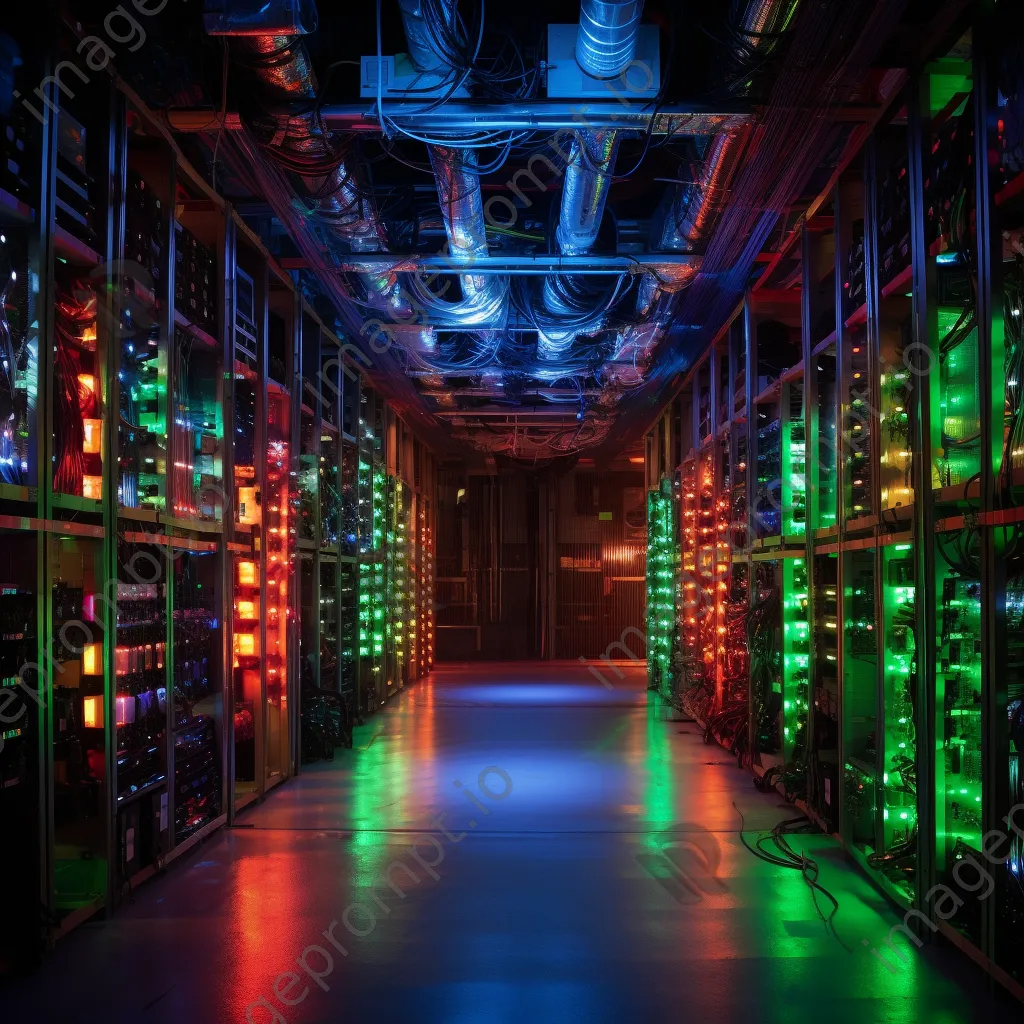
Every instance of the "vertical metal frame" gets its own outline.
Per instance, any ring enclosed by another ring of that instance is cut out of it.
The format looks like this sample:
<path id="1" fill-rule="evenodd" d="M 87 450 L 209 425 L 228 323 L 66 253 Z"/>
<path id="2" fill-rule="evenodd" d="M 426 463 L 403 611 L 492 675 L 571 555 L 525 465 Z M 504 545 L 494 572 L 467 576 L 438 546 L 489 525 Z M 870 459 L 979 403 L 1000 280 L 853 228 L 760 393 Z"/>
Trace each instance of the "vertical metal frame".
<path id="1" fill-rule="evenodd" d="M 866 322 L 865 331 L 868 348 L 872 430 L 870 442 L 870 454 L 872 473 L 871 502 L 872 514 L 881 521 L 881 483 L 879 470 L 881 454 L 881 342 L 879 266 L 878 170 L 878 139 L 873 133 L 864 147 L 863 194 Z M 884 598 L 884 563 L 883 548 L 887 533 L 877 524 L 874 528 L 874 577 L 876 582 L 873 593 L 876 652 L 875 708 L 875 778 L 876 794 L 880 795 L 885 775 L 886 734 L 888 719 L 885 697 L 886 633 Z M 874 813 L 874 850 L 884 851 L 884 825 L 882 799 L 876 799 Z"/>
<path id="2" fill-rule="evenodd" d="M 756 470 L 757 456 L 756 419 L 754 412 L 754 400 L 757 390 L 756 372 L 757 368 L 757 355 L 756 332 L 751 294 L 748 288 L 745 297 L 742 310 L 746 379 L 745 412 L 747 432 L 747 506 L 751 540 L 755 537 L 753 528 L 756 492 Z"/>
<path id="3" fill-rule="evenodd" d="M 301 623 L 301 591 L 300 554 L 297 543 L 298 531 L 295 527 L 295 505 L 291 497 L 292 486 L 297 487 L 300 470 L 301 432 L 303 398 L 302 355 L 302 297 L 291 281 L 291 321 L 288 341 L 291 347 L 290 358 L 287 364 L 290 405 L 289 485 L 285 500 L 288 506 L 289 544 L 290 561 L 288 565 L 289 589 L 287 651 L 287 677 L 285 690 L 288 716 L 284 729 L 288 738 L 288 778 L 300 774 L 301 760 L 301 744 L 299 714 L 301 695 L 300 635 Z"/>
<path id="4" fill-rule="evenodd" d="M 295 431 L 298 457 L 301 461 L 302 427 L 302 408 L 307 398 L 306 387 L 308 380 L 315 389 L 313 366 L 319 371 L 320 364 L 319 331 L 317 327 L 315 342 L 313 338 L 315 323 L 311 325 L 312 313 L 301 299 L 301 289 L 296 286 L 296 345 L 294 375 L 298 409 L 298 425 Z M 311 605 L 319 616 L 320 587 L 319 583 L 321 531 L 319 465 L 322 424 L 322 415 L 319 400 L 311 406 L 313 410 L 315 453 L 314 451 L 316 491 L 312 524 L 312 550 L 297 547 L 296 560 L 300 614 L 301 610 L 301 579 L 304 562 L 308 560 L 311 567 L 310 576 L 312 590 Z M 320 679 L 320 644 L 305 656 L 311 656 L 315 680 Z M 301 693 L 302 664 L 303 658 L 300 651 L 299 660 L 299 693 Z M 301 756 L 296 759 L 296 772 L 301 762 Z M 294 749 L 301 750 L 301 737 L 297 737 L 300 745 Z"/>
<path id="5" fill-rule="evenodd" d="M 756 416 L 754 402 L 757 390 L 757 359 L 756 332 L 753 320 L 752 297 L 749 287 L 745 294 L 741 312 L 743 348 L 745 355 L 745 399 L 744 410 L 747 441 L 746 456 L 747 471 L 745 476 L 746 494 L 746 531 L 749 592 L 753 596 L 756 577 L 755 566 L 750 554 L 756 541 L 756 502 L 757 466 Z M 752 758 L 756 756 L 756 723 L 753 696 L 753 687 L 749 685 L 749 673 L 748 669 L 748 747 Z"/>
<path id="6" fill-rule="evenodd" d="M 995 204 L 995 186 L 990 165 L 999 153 L 996 124 L 999 114 L 995 69 L 999 58 L 995 12 L 986 7 L 978 13 L 973 30 L 974 152 L 976 229 L 977 313 L 981 445 L 980 460 L 980 507 L 985 513 L 999 508 L 1000 472 L 1004 443 L 1005 367 L 1003 311 L 1002 239 L 992 222 Z M 981 528 L 982 786 L 982 835 L 991 830 L 1005 832 L 1001 815 L 1010 808 L 1009 776 L 1009 731 L 1007 721 L 1007 673 L 1002 667 L 1007 638 L 1006 605 L 1007 574 L 995 527 Z M 1001 900 L 983 901 L 981 949 L 991 960 L 996 960 L 996 919 Z"/>
<path id="7" fill-rule="evenodd" d="M 357 368 L 350 367 L 348 358 L 342 361 L 342 401 L 339 426 L 339 482 L 346 446 L 354 451 L 356 462 L 355 499 L 357 503 L 357 534 L 356 551 L 354 555 L 340 556 L 336 585 L 336 599 L 341 610 L 341 569 L 344 564 L 353 575 L 355 602 L 353 613 L 355 617 L 354 647 L 352 659 L 354 673 L 353 697 L 355 719 L 361 721 L 363 669 L 359 643 L 359 596 L 361 583 L 359 546 L 358 503 L 360 496 L 359 482 L 360 434 L 359 420 L 362 379 Z M 354 421 L 352 434 L 344 430 L 344 415 L 350 392 L 354 397 L 353 407 Z M 342 631 L 339 627 L 338 645 L 339 687 L 341 679 L 341 658 L 343 647 Z"/>
<path id="8" fill-rule="evenodd" d="M 260 622 L 259 626 L 260 674 L 260 710 L 253 715 L 256 726 L 256 791 L 260 798 L 268 791 L 269 766 L 268 739 L 269 734 L 267 632 L 268 588 L 267 581 L 267 520 L 266 501 L 268 437 L 269 299 L 269 266 L 260 258 L 258 273 L 254 274 L 254 289 L 257 305 L 255 314 L 258 337 L 258 368 L 257 407 L 254 446 L 256 469 L 255 481 L 261 495 L 262 503 L 259 528 L 252 533 L 257 550 L 260 579 Z M 236 230 L 236 244 L 240 235 Z"/>
<path id="9" fill-rule="evenodd" d="M 843 270 L 843 256 L 848 251 L 850 239 L 846 226 L 845 192 L 849 187 L 849 180 L 840 177 L 833 190 L 832 197 L 834 220 L 834 252 L 835 266 L 834 289 L 836 363 L 836 454 L 837 466 L 836 479 L 837 523 L 840 542 L 846 537 L 850 486 L 847 462 L 850 450 L 847 426 L 847 417 L 852 407 L 850 395 L 844 394 L 844 388 L 849 380 L 850 343 L 844 317 Z"/>
<path id="10" fill-rule="evenodd" d="M 805 533 L 804 557 L 807 574 L 808 668 L 808 707 L 805 728 L 805 762 L 816 750 L 812 709 L 813 677 L 816 663 L 817 647 L 815 624 L 817 612 L 817 597 L 814 585 L 815 551 L 815 525 L 819 521 L 820 505 L 820 492 L 818 488 L 820 447 L 818 443 L 818 375 L 816 358 L 813 354 L 814 345 L 813 328 L 817 315 L 810 279 L 810 269 L 814 264 L 813 247 L 816 243 L 816 235 L 805 227 L 801 234 L 801 260 L 802 270 L 800 312 L 801 355 L 804 363 L 804 401 L 803 406 L 805 437 Z"/>
<path id="11" fill-rule="evenodd" d="M 917 633 L 917 715 L 918 759 L 918 879 L 914 908 L 926 914 L 930 911 L 922 896 L 934 886 L 936 871 L 935 863 L 937 711 L 934 684 L 936 668 L 935 569 L 933 546 L 935 513 L 932 501 L 932 462 L 933 458 L 932 411 L 938 403 L 938 379 L 931 371 L 930 339 L 935 327 L 935 313 L 928 300 L 931 275 L 927 259 L 926 226 L 927 214 L 924 192 L 924 157 L 928 151 L 929 91 L 927 73 L 913 80 L 907 90 L 912 278 L 912 334 L 914 347 L 915 407 L 912 415 L 914 462 L 914 543 Z"/>
<path id="12" fill-rule="evenodd" d="M 224 666 L 225 748 L 225 783 L 229 825 L 235 822 L 238 813 L 236 789 L 235 726 L 236 703 L 233 668 L 234 628 L 233 602 L 235 553 L 230 546 L 242 543 L 235 530 L 234 431 L 236 392 L 234 371 L 235 333 L 236 228 L 229 206 L 224 211 L 225 226 L 223 256 L 221 266 L 219 311 L 222 315 L 221 360 L 223 370 L 224 390 L 223 396 L 224 446 L 222 457 L 224 487 L 222 515 L 225 541 L 220 576 L 223 596 L 223 625 L 222 662 Z"/>
<path id="13" fill-rule="evenodd" d="M 119 381 L 120 347 L 117 335 L 121 319 L 120 263 L 125 247 L 125 205 L 127 162 L 127 104 L 122 95 L 110 85 L 108 95 L 111 130 L 107 139 L 108 196 L 107 200 L 105 294 L 98 301 L 107 303 L 107 330 L 102 329 L 102 316 L 97 330 L 98 344 L 104 344 L 104 370 L 106 377 L 103 397 L 106 431 L 103 459 L 103 522 L 105 537 L 103 552 L 102 585 L 106 587 L 113 583 L 115 596 L 118 565 L 119 504 L 117 495 L 119 440 L 118 420 L 120 407 Z M 105 774 L 105 790 L 108 844 L 107 873 L 108 878 L 107 901 L 108 913 L 114 905 L 115 881 L 119 881 L 119 857 L 117 791 L 117 732 L 115 708 L 116 684 L 115 652 L 117 640 L 117 617 L 108 605 L 105 610 L 103 662 L 107 770 Z"/>
<path id="14" fill-rule="evenodd" d="M 168 814 L 168 851 L 177 845 L 175 822 L 177 800 L 174 714 L 175 651 L 174 638 L 175 579 L 176 559 L 169 542 L 165 540 L 166 585 L 165 602 L 165 713 Z M 175 361 L 173 355 L 176 345 L 174 321 L 175 304 L 174 203 L 170 201 L 167 212 L 167 240 L 160 297 L 163 304 L 160 336 L 166 348 L 167 366 L 164 414 L 168 432 L 168 456 L 170 433 L 174 429 L 175 415 L 174 398 L 176 382 L 174 378 Z M 177 176 L 177 162 L 169 148 L 165 154 L 171 200 L 175 195 Z M 165 477 L 165 495 L 169 498 L 169 472 Z M 222 744 L 225 731 L 223 727 L 219 730 Z"/>
<path id="15" fill-rule="evenodd" d="M 41 281 L 37 302 L 39 330 L 38 377 L 37 383 L 39 419 L 42 425 L 37 442 L 37 506 L 43 519 L 48 521 L 52 518 L 53 440 L 53 403 L 55 288 L 54 277 L 55 251 L 54 226 L 56 139 L 57 126 L 55 84 L 44 85 L 48 102 L 44 104 L 40 206 L 38 213 Z M 39 794 L 40 840 L 43 862 L 40 873 L 41 905 L 52 911 L 55 907 L 55 821 L 53 801 L 54 781 L 52 702 L 53 673 L 52 656 L 53 622 L 50 573 L 52 536 L 47 533 L 37 536 L 37 599 L 38 665 L 44 666 L 36 684 L 46 695 L 37 708 L 40 743 L 38 761 L 40 772 Z M 53 57 L 46 61 L 46 71 L 52 71 Z"/>
<path id="16" fill-rule="evenodd" d="M 717 506 L 721 485 L 721 471 L 718 446 L 719 408 L 718 399 L 722 357 L 721 342 L 712 345 L 707 362 L 708 369 L 710 450 L 712 473 L 712 518 L 713 532 L 710 545 L 712 554 L 711 577 L 713 582 L 711 607 L 706 612 L 712 617 L 713 659 L 713 701 L 709 717 L 721 709 L 724 693 L 722 664 L 718 654 L 719 641 L 715 627 L 717 623 L 717 610 L 722 599 L 717 588 L 718 576 L 717 570 L 719 546 Z"/>
<path id="17" fill-rule="evenodd" d="M 864 148 L 863 185 L 863 199 L 866 319 L 865 334 L 868 351 L 871 434 L 870 441 L 870 456 L 872 470 L 871 489 L 871 515 L 881 520 L 881 487 L 879 467 L 881 454 L 881 387 L 880 383 L 881 363 L 881 338 L 878 235 L 878 154 L 877 135 L 871 134 Z M 876 587 L 876 598 L 880 588 Z"/>

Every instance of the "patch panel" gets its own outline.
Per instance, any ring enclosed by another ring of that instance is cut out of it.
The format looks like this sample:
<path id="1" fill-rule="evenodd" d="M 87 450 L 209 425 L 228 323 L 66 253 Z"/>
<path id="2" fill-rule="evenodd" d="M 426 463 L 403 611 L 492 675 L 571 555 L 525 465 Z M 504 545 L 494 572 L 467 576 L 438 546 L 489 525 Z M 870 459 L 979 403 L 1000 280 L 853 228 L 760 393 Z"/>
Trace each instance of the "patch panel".
<path id="1" fill-rule="evenodd" d="M 677 501 L 670 481 L 665 480 L 660 490 L 652 490 L 648 496 L 647 616 L 648 686 L 665 694 L 672 692 L 672 661 L 676 614 L 675 604 L 677 563 Z"/>
<path id="2" fill-rule="evenodd" d="M 847 520 L 854 520 L 873 513 L 872 468 L 872 441 L 873 419 L 868 348 L 865 331 L 857 329 L 850 340 L 844 391 L 850 397 L 844 402 L 843 455 L 845 482 L 845 516 Z"/>
<path id="3" fill-rule="evenodd" d="M 788 385 L 786 396 L 786 414 L 781 443 L 781 487 L 782 535 L 789 537 L 804 536 L 806 529 L 806 465 L 807 457 L 804 416 L 804 390 L 801 382 Z"/>
<path id="4" fill-rule="evenodd" d="M 174 390 L 172 408 L 173 420 L 169 437 L 167 495 L 170 513 L 176 518 L 219 523 L 223 517 L 223 449 L 224 427 L 217 354 L 198 341 L 193 334 L 176 329 L 172 342 Z M 247 418 L 243 412 L 242 423 L 236 422 L 236 430 L 249 431 L 255 428 L 254 418 Z M 253 398 L 251 391 L 243 390 L 242 401 Z M 244 442 L 239 449 L 244 454 Z"/>
<path id="5" fill-rule="evenodd" d="M 777 417 L 759 426 L 757 433 L 757 483 L 754 513 L 755 531 L 758 537 L 767 537 L 780 535 L 782 527 L 782 453 L 783 435 L 781 418 Z M 767 417 L 765 413 L 758 414 Z"/>
<path id="6" fill-rule="evenodd" d="M 808 576 L 806 559 L 793 557 L 779 560 L 782 582 L 782 724 L 784 757 L 787 763 L 804 762 L 806 753 L 807 725 L 810 708 L 809 702 L 810 668 L 810 643 L 808 615 Z"/>

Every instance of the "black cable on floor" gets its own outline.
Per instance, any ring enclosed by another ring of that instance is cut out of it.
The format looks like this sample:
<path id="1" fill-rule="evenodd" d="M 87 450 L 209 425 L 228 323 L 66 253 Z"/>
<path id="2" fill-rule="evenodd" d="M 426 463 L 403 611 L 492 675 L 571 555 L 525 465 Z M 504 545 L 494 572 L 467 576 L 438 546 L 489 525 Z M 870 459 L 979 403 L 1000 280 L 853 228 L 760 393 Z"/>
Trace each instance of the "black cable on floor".
<path id="1" fill-rule="evenodd" d="M 734 800 L 732 804 L 741 819 L 740 838 L 744 846 L 759 859 L 774 865 L 799 870 L 810 891 L 814 908 L 826 931 L 848 952 L 852 952 L 835 930 L 834 919 L 839 909 L 839 902 L 831 892 L 817 881 L 820 871 L 818 863 L 804 853 L 797 854 L 785 839 L 785 835 L 809 831 L 810 820 L 803 816 L 782 821 L 776 824 L 770 832 L 762 833 L 753 847 L 745 838 L 745 818 Z M 818 892 L 832 905 L 832 910 L 826 917 L 817 901 Z M 775 844 L 778 854 L 765 850 L 762 845 L 770 840 Z"/>

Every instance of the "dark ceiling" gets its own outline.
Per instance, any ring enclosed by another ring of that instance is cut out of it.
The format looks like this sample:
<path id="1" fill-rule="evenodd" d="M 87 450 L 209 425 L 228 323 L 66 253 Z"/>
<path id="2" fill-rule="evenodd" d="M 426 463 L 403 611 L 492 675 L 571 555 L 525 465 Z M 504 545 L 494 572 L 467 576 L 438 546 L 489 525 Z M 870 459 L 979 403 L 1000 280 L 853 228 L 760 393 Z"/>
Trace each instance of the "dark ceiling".
<path id="1" fill-rule="evenodd" d="M 285 265 L 300 270 L 307 294 L 368 352 L 381 387 L 429 428 L 438 447 L 532 462 L 613 452 L 636 442 L 670 387 L 711 339 L 775 246 L 837 171 L 852 132 L 895 100 L 884 93 L 887 68 L 911 65 L 921 40 L 914 26 L 935 19 L 935 4 L 850 0 L 841 4 L 775 0 L 689 5 L 652 1 L 642 5 L 642 21 L 656 37 L 662 73 L 655 95 L 637 99 L 590 91 L 585 100 L 551 98 L 547 25 L 580 23 L 580 2 L 484 4 L 483 0 L 403 0 L 410 23 L 396 0 L 360 5 L 320 5 L 315 32 L 252 35 L 252 0 L 206 0 L 210 12 L 220 8 L 236 35 L 209 35 L 199 9 L 177 5 L 154 21 L 144 64 L 118 67 L 151 106 L 165 109 L 186 153 L 211 174 L 216 151 L 218 183 Z M 447 61 L 439 88 L 420 94 L 422 76 L 385 99 L 383 132 L 374 95 L 360 98 L 361 57 L 383 56 L 409 52 L 407 30 L 419 15 L 428 27 L 428 48 Z M 560 135 L 548 115 L 585 105 Z M 627 114 L 624 127 L 605 132 L 602 117 Z M 583 0 L 599 20 L 615 5 Z M 471 276 L 455 257 L 476 247 Z M 312 27 L 313 0 L 302 0 L 306 28 Z M 486 111 L 485 128 L 465 123 Z M 263 17 L 279 17 L 272 2 L 263 6 Z M 963 4 L 946 4 L 948 23 Z M 226 128 L 215 130 L 223 104 Z M 458 81 L 470 94 L 453 95 Z"/>

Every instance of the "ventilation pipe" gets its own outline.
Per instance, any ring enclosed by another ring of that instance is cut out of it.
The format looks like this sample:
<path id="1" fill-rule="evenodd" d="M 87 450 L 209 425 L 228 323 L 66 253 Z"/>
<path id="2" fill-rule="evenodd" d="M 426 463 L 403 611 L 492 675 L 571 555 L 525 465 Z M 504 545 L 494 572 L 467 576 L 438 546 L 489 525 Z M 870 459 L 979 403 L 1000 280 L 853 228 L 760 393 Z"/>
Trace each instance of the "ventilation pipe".
<path id="1" fill-rule="evenodd" d="M 575 51 L 576 60 L 581 69 L 589 76 L 601 79 L 613 79 L 619 76 L 633 59 L 643 6 L 643 0 L 582 0 L 579 27 Z"/>
<path id="2" fill-rule="evenodd" d="M 454 270 L 471 267 L 474 261 L 489 256 L 476 150 L 453 146 L 429 145 L 429 152 L 447 237 L 449 254 Z M 504 319 L 507 306 L 508 278 L 497 275 L 476 275 L 464 273 L 459 276 L 462 293 L 461 302 L 446 302 L 414 278 L 412 286 L 417 303 L 429 313 L 435 322 L 449 326 L 494 326 Z M 425 0 L 399 0 L 410 59 L 419 72 L 446 76 L 450 68 L 424 15 Z M 456 0 L 435 0 L 439 14 L 451 31 L 457 31 Z"/>
<path id="3" fill-rule="evenodd" d="M 489 256 L 476 150 L 430 146 L 430 157 L 435 176 L 451 261 L 455 268 L 472 267 L 473 261 Z M 467 325 L 490 325 L 504 316 L 509 281 L 500 275 L 461 274 L 462 302 L 446 304 L 435 311 L 451 318 L 451 323 Z"/>
<path id="4" fill-rule="evenodd" d="M 582 128 L 576 132 L 566 170 L 555 237 L 559 252 L 564 255 L 586 254 L 596 241 L 611 185 L 619 140 L 617 131 Z M 580 68 L 590 77 L 611 80 L 621 75 L 633 60 L 644 0 L 582 0 L 575 53 Z M 541 331 L 538 338 L 538 357 L 548 360 L 563 358 L 579 334 L 593 333 L 603 328 L 606 317 L 603 311 L 586 324 L 573 329 Z M 565 293 L 573 289 L 572 281 L 562 282 L 557 274 L 545 278 L 543 291 L 544 303 L 549 312 L 556 315 L 580 315 L 565 300 Z"/>
<path id="5" fill-rule="evenodd" d="M 712 225 L 726 204 L 729 191 L 750 133 L 749 127 L 745 126 L 714 136 L 706 151 L 701 172 L 695 181 L 677 189 L 659 241 L 659 249 L 664 251 L 679 250 L 693 250 L 706 244 Z M 765 33 L 783 31 L 792 19 L 798 0 L 750 0 L 744 12 L 738 33 L 746 40 L 745 47 L 735 49 L 733 56 L 739 60 L 747 59 L 747 49 L 754 50 L 761 46 Z M 741 94 L 748 92 L 745 86 Z"/>
<path id="6" fill-rule="evenodd" d="M 438 51 L 424 12 L 424 6 L 430 0 L 399 0 L 409 56 L 414 66 L 420 71 L 445 75 L 449 70 L 448 64 Z M 455 30 L 455 11 L 457 0 L 440 0 L 437 4 L 439 14 L 449 30 Z"/>
<path id="7" fill-rule="evenodd" d="M 315 199 L 317 215 L 329 234 L 341 241 L 347 251 L 362 253 L 387 252 L 385 235 L 373 203 L 364 197 L 353 170 L 334 155 L 319 126 L 315 108 L 317 85 L 301 33 L 316 31 L 317 23 L 315 6 L 311 0 L 301 0 L 302 20 L 284 5 L 269 3 L 254 9 L 253 4 L 222 2 L 216 15 L 207 14 L 207 28 L 213 34 L 231 37 L 233 50 L 262 82 L 269 97 L 295 104 L 295 109 L 279 124 L 276 142 L 284 157 L 291 156 L 309 163 L 310 171 L 288 171 L 307 198 Z M 359 275 L 372 304 L 405 319 L 413 312 L 394 272 L 365 273 Z"/>
<path id="8" fill-rule="evenodd" d="M 713 136 L 706 149 L 700 173 L 694 181 L 677 187 L 668 209 L 656 247 L 660 251 L 698 251 L 705 247 L 714 224 L 727 203 L 730 190 L 751 133 L 749 124 Z M 766 33 L 783 31 L 789 24 L 799 0 L 749 0 L 737 30 L 745 43 L 735 48 L 731 56 L 740 61 L 749 57 L 749 51 L 760 47 Z M 640 284 L 637 311 L 646 316 L 661 295 L 679 290 L 680 282 L 659 280 L 647 274 Z M 694 262 L 690 277 L 699 269 L 699 261 Z"/>

